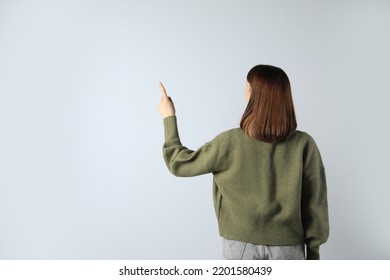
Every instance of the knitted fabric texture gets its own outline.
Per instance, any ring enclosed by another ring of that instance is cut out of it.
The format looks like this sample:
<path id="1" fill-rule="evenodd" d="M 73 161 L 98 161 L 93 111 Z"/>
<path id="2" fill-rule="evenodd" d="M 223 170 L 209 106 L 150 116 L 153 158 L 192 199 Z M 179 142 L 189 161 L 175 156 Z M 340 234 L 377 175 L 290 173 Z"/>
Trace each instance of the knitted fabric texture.
<path id="1" fill-rule="evenodd" d="M 176 115 L 163 119 L 164 126 L 165 140 L 163 147 L 163 157 L 168 168 L 175 176 L 186 177 L 195 176 L 209 173 L 213 173 L 213 197 L 215 213 L 218 221 L 219 232 L 222 237 L 229 239 L 263 245 L 293 245 L 306 244 L 307 259 L 319 259 L 319 246 L 327 241 L 329 233 L 327 194 L 325 171 L 317 145 L 311 136 L 304 132 L 297 130 L 291 133 L 284 141 L 277 143 L 266 143 L 246 136 L 240 128 L 232 129 L 222 133 L 195 151 L 187 148 L 181 143 L 178 131 Z"/>

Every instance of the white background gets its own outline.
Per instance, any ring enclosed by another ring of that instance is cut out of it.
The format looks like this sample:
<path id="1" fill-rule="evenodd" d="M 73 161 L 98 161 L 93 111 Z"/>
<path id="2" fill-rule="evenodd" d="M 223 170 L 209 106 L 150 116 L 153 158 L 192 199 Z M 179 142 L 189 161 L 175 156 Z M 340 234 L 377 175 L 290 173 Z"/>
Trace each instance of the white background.
<path id="1" fill-rule="evenodd" d="M 320 250 L 323 259 L 390 259 L 389 147 L 390 137 L 389 129 L 390 1 L 383 0 L 349 1 L 241 1 L 237 0 L 147 1 L 0 1 L 0 259 L 221 259 L 221 244 L 212 203 L 211 175 L 192 178 L 177 178 L 169 173 L 162 159 L 163 130 L 161 117 L 156 109 L 160 96 L 157 82 L 161 79 L 175 102 L 182 141 L 188 147 L 196 149 L 226 129 L 237 127 L 245 106 L 244 99 L 245 76 L 255 64 L 272 64 L 285 70 L 291 81 L 299 128 L 310 133 L 318 143 L 326 167 L 331 228 L 330 239 Z"/>

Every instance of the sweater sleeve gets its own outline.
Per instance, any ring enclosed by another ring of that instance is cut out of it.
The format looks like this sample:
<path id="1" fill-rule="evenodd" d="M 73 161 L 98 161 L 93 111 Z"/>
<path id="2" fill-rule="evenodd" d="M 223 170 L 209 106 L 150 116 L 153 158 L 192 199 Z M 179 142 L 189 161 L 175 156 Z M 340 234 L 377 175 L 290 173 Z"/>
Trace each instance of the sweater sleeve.
<path id="1" fill-rule="evenodd" d="M 306 172 L 303 177 L 301 206 L 302 212 L 302 221 L 304 229 L 305 241 L 307 253 L 307 260 L 313 260 L 320 259 L 319 246 L 327 241 L 329 234 L 329 221 L 328 214 L 327 189 L 325 173 L 320 154 L 316 145 L 313 141 L 309 148 L 307 149 L 304 164 Z"/>
<path id="2" fill-rule="evenodd" d="M 213 172 L 217 170 L 218 153 L 219 147 L 217 138 L 207 143 L 195 151 L 189 149 L 182 145 L 180 139 L 177 126 L 177 121 L 176 116 L 171 116 L 163 119 L 164 127 L 165 141 L 163 147 L 163 154 L 164 160 L 170 172 L 176 176 L 185 177 L 195 176 Z"/>

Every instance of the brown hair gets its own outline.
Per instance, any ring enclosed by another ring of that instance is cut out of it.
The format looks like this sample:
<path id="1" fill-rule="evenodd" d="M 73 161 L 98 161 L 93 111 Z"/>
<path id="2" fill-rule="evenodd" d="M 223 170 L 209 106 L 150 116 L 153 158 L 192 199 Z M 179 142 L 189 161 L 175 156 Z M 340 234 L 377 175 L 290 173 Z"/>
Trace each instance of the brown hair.
<path id="1" fill-rule="evenodd" d="M 286 73 L 281 69 L 277 67 L 268 65 L 257 65 L 250 70 L 247 75 L 247 80 L 251 88 L 250 98 L 241 120 L 240 126 L 244 133 L 252 138 L 271 143 L 279 142 L 285 139 L 291 132 L 295 130 L 297 126 L 294 107 L 292 98 L 290 82 Z"/>

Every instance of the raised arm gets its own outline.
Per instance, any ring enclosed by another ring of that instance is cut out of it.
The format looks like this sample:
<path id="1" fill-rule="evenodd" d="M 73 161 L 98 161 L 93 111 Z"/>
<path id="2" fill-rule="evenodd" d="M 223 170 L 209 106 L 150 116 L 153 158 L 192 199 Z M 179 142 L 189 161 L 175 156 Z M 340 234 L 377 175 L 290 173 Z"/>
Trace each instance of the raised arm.
<path id="1" fill-rule="evenodd" d="M 162 93 L 162 98 L 159 104 L 158 109 L 164 119 L 163 118 L 164 127 L 165 141 L 163 147 L 163 157 L 168 168 L 174 175 L 184 177 L 195 176 L 212 172 L 218 170 L 217 161 L 218 163 L 218 156 L 219 142 L 217 138 L 207 143 L 195 151 L 183 146 L 180 140 L 175 113 L 174 105 L 171 99 L 167 94 L 163 85 L 160 81 L 160 89 Z"/>

